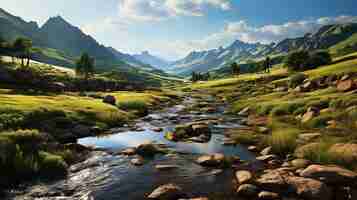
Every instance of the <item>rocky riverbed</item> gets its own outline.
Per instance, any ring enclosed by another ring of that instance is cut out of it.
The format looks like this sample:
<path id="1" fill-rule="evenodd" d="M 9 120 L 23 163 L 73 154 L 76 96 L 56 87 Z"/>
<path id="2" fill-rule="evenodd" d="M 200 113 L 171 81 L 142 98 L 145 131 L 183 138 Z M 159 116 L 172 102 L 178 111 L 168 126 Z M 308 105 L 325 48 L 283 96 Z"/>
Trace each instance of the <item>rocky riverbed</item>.
<path id="1" fill-rule="evenodd" d="M 54 182 L 44 182 L 33 184 L 25 189 L 21 188 L 10 192 L 8 199 L 71 199 L 92 200 L 120 199 L 127 200 L 158 199 L 264 199 L 279 199 L 290 200 L 295 199 L 320 200 L 352 200 L 356 199 L 357 174 L 349 170 L 334 166 L 327 166 L 315 165 L 309 161 L 295 158 L 291 155 L 281 157 L 271 154 L 271 147 L 243 146 L 239 145 L 228 137 L 230 129 L 244 128 L 241 124 L 246 123 L 244 119 L 224 114 L 226 104 L 209 95 L 202 94 L 194 97 L 187 96 L 182 104 L 156 112 L 136 121 L 133 126 L 129 126 L 116 129 L 114 134 L 97 137 L 89 137 L 78 140 L 78 144 L 96 148 L 84 162 L 71 166 L 69 174 L 66 179 Z"/>

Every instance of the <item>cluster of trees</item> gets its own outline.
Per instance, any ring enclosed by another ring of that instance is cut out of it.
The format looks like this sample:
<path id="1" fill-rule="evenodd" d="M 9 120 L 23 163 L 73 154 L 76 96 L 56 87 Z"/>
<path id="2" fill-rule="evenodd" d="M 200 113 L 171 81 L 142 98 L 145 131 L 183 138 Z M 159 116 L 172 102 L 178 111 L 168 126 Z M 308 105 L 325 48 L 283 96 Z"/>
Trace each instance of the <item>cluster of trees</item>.
<path id="1" fill-rule="evenodd" d="M 240 65 L 235 62 L 232 63 L 230 67 L 231 67 L 231 72 L 233 76 L 238 75 L 244 72 L 246 73 L 250 72 L 251 73 L 259 72 L 264 70 L 264 72 L 269 73 L 273 64 L 272 59 L 269 58 L 271 57 L 267 57 L 264 61 L 256 62 L 252 60 L 253 61 L 248 61 L 247 64 L 240 64 Z"/>
<path id="2" fill-rule="evenodd" d="M 200 81 L 205 81 L 209 80 L 211 76 L 210 73 L 211 72 L 204 73 L 200 73 L 192 72 L 192 74 L 191 81 L 195 82 Z"/>
<path id="3" fill-rule="evenodd" d="M 320 66 L 330 64 L 332 61 L 331 55 L 326 51 L 316 51 L 311 53 L 307 51 L 303 50 L 299 51 L 296 51 L 289 54 L 286 58 L 284 62 L 288 69 L 292 71 L 302 71 L 312 69 L 314 69 Z"/>
<path id="4" fill-rule="evenodd" d="M 81 76 L 84 77 L 85 80 L 87 80 L 92 76 L 93 76 L 95 72 L 94 67 L 95 63 L 95 59 L 91 57 L 86 53 L 83 53 L 80 58 L 76 61 L 76 70 L 75 68 L 76 74 L 77 76 Z"/>
<path id="5" fill-rule="evenodd" d="M 235 62 L 234 61 L 231 65 L 231 67 L 232 75 L 237 76 L 240 74 L 240 66 Z"/>
<path id="6" fill-rule="evenodd" d="M 26 59 L 26 66 L 29 66 L 32 52 L 37 51 L 37 49 L 33 48 L 31 40 L 26 38 L 20 37 L 15 40 L 13 43 L 5 41 L 3 38 L 0 38 L 0 52 L 1 54 L 5 54 L 11 56 L 14 63 L 14 57 L 21 59 L 21 66 L 25 66 L 25 64 L 24 60 Z"/>

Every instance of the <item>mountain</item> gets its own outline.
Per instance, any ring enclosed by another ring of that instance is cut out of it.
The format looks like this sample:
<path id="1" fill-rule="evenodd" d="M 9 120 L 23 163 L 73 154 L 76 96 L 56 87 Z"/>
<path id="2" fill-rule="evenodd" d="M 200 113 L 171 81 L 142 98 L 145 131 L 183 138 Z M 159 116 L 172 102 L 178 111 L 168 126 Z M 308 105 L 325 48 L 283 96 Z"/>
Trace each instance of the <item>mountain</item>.
<path id="1" fill-rule="evenodd" d="M 140 54 L 137 54 L 133 55 L 134 58 L 142 62 L 150 65 L 159 69 L 166 70 L 168 65 L 169 65 L 169 62 L 165 60 L 155 56 L 151 55 L 148 51 L 145 51 Z"/>
<path id="2" fill-rule="evenodd" d="M 208 50 L 204 51 L 194 51 L 190 53 L 184 58 L 175 62 L 170 65 L 170 70 L 179 74 L 184 75 L 190 75 L 193 71 L 198 72 L 205 72 L 222 67 L 235 61 L 245 59 L 252 59 L 263 55 L 271 49 L 271 46 L 258 43 L 247 43 L 237 40 L 229 46 L 225 48 L 221 47 L 217 49 Z"/>
<path id="3" fill-rule="evenodd" d="M 287 53 L 293 50 L 302 50 L 302 49 L 306 50 L 327 49 L 347 39 L 357 32 L 357 23 L 347 23 L 345 24 L 339 24 L 327 25 L 322 27 L 313 34 L 309 33 L 304 35 L 306 36 L 290 39 L 286 39 L 277 44 L 273 49 L 272 53 Z"/>
<path id="4" fill-rule="evenodd" d="M 187 76 L 194 71 L 199 72 L 216 71 L 222 68 L 226 68 L 232 62 L 236 62 L 243 63 L 252 60 L 259 60 L 267 56 L 283 56 L 292 51 L 299 50 L 307 50 L 312 51 L 321 49 L 330 50 L 331 53 L 340 55 L 342 54 L 351 53 L 351 51 L 357 51 L 357 23 L 346 23 L 344 24 L 337 24 L 327 25 L 320 28 L 314 33 L 308 33 L 301 37 L 293 38 L 287 38 L 276 44 L 265 45 L 258 43 L 246 43 L 238 40 L 226 48 L 221 48 L 204 51 L 194 51 L 184 58 L 171 64 L 170 70 L 181 75 Z"/>

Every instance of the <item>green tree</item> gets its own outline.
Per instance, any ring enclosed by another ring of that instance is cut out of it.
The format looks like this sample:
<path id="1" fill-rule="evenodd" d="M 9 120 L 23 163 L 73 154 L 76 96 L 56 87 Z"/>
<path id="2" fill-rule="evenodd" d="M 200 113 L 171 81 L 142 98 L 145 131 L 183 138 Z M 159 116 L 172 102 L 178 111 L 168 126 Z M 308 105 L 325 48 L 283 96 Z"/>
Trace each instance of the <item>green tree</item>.
<path id="1" fill-rule="evenodd" d="M 232 74 L 235 75 L 239 75 L 240 73 L 240 69 L 239 65 L 235 62 L 234 61 L 231 65 Z"/>
<path id="2" fill-rule="evenodd" d="M 270 71 L 272 64 L 270 57 L 269 56 L 267 57 L 266 58 L 264 62 L 264 70 L 266 73 L 270 73 Z"/>
<path id="3" fill-rule="evenodd" d="M 13 44 L 13 49 L 17 57 L 19 57 L 21 60 L 21 66 L 24 66 L 24 60 L 26 57 L 27 61 L 27 66 L 29 66 L 30 58 L 31 54 L 32 42 L 30 39 L 20 37 L 16 39 Z"/>
<path id="4" fill-rule="evenodd" d="M 91 58 L 87 53 L 83 53 L 80 58 L 76 61 L 76 74 L 80 76 L 83 76 L 85 80 L 88 80 L 90 76 L 92 76 L 94 73 L 94 66 L 95 62 L 94 58 Z"/>
<path id="5" fill-rule="evenodd" d="M 285 64 L 285 66 L 287 66 L 289 70 L 294 71 L 300 71 L 304 70 L 304 68 L 307 62 L 310 58 L 309 52 L 308 52 L 304 50 L 300 51 L 296 51 L 289 54 L 286 58 L 284 62 Z"/>
<path id="6" fill-rule="evenodd" d="M 313 53 L 310 56 L 309 60 L 308 60 L 304 69 L 312 69 L 316 68 L 320 66 L 326 65 L 331 63 L 332 61 L 331 55 L 326 51 L 317 51 Z"/>

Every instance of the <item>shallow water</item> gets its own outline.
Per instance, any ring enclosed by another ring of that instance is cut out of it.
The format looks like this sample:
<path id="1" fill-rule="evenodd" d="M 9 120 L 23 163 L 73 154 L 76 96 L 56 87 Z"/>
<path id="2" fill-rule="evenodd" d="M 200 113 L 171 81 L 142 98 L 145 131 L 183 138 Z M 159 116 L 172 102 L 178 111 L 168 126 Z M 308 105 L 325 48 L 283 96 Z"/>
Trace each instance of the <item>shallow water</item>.
<path id="1" fill-rule="evenodd" d="M 186 192 L 192 196 L 207 196 L 217 193 L 223 196 L 223 199 L 231 199 L 234 193 L 234 184 L 232 184 L 234 177 L 234 171 L 231 169 L 223 169 L 206 168 L 194 163 L 198 156 L 204 154 L 222 153 L 226 155 L 234 155 L 252 163 L 256 163 L 255 156 L 242 146 L 225 146 L 222 144 L 224 139 L 224 133 L 226 129 L 239 127 L 239 119 L 232 118 L 223 115 L 224 107 L 220 106 L 217 113 L 209 114 L 180 114 L 186 107 L 195 103 L 195 99 L 187 98 L 181 105 L 175 106 L 156 113 L 152 114 L 144 119 L 137 121 L 136 126 L 145 130 L 141 131 L 125 131 L 110 135 L 98 137 L 90 137 L 77 140 L 80 144 L 104 148 L 110 151 L 115 152 L 131 147 L 135 147 L 146 142 L 153 142 L 165 145 L 174 150 L 186 154 L 180 154 L 158 155 L 153 158 L 146 160 L 143 166 L 137 167 L 130 164 L 132 157 L 128 157 L 120 155 L 113 155 L 102 152 L 99 152 L 85 162 L 72 167 L 72 172 L 66 180 L 59 181 L 48 185 L 46 191 L 43 196 L 47 199 L 51 199 L 47 194 L 53 194 L 68 197 L 71 199 L 91 199 L 106 200 L 112 199 L 121 200 L 141 200 L 157 187 L 163 184 L 171 183 L 175 183 L 181 186 Z M 212 119 L 223 118 L 222 123 L 211 127 L 213 132 L 211 139 L 208 143 L 202 143 L 172 142 L 165 139 L 164 135 L 166 131 L 172 130 L 175 125 L 207 118 Z M 155 164 L 163 164 L 176 165 L 178 168 L 168 171 L 159 171 L 155 169 Z M 161 127 L 165 130 L 161 132 L 155 132 L 151 129 L 155 127 Z"/>

